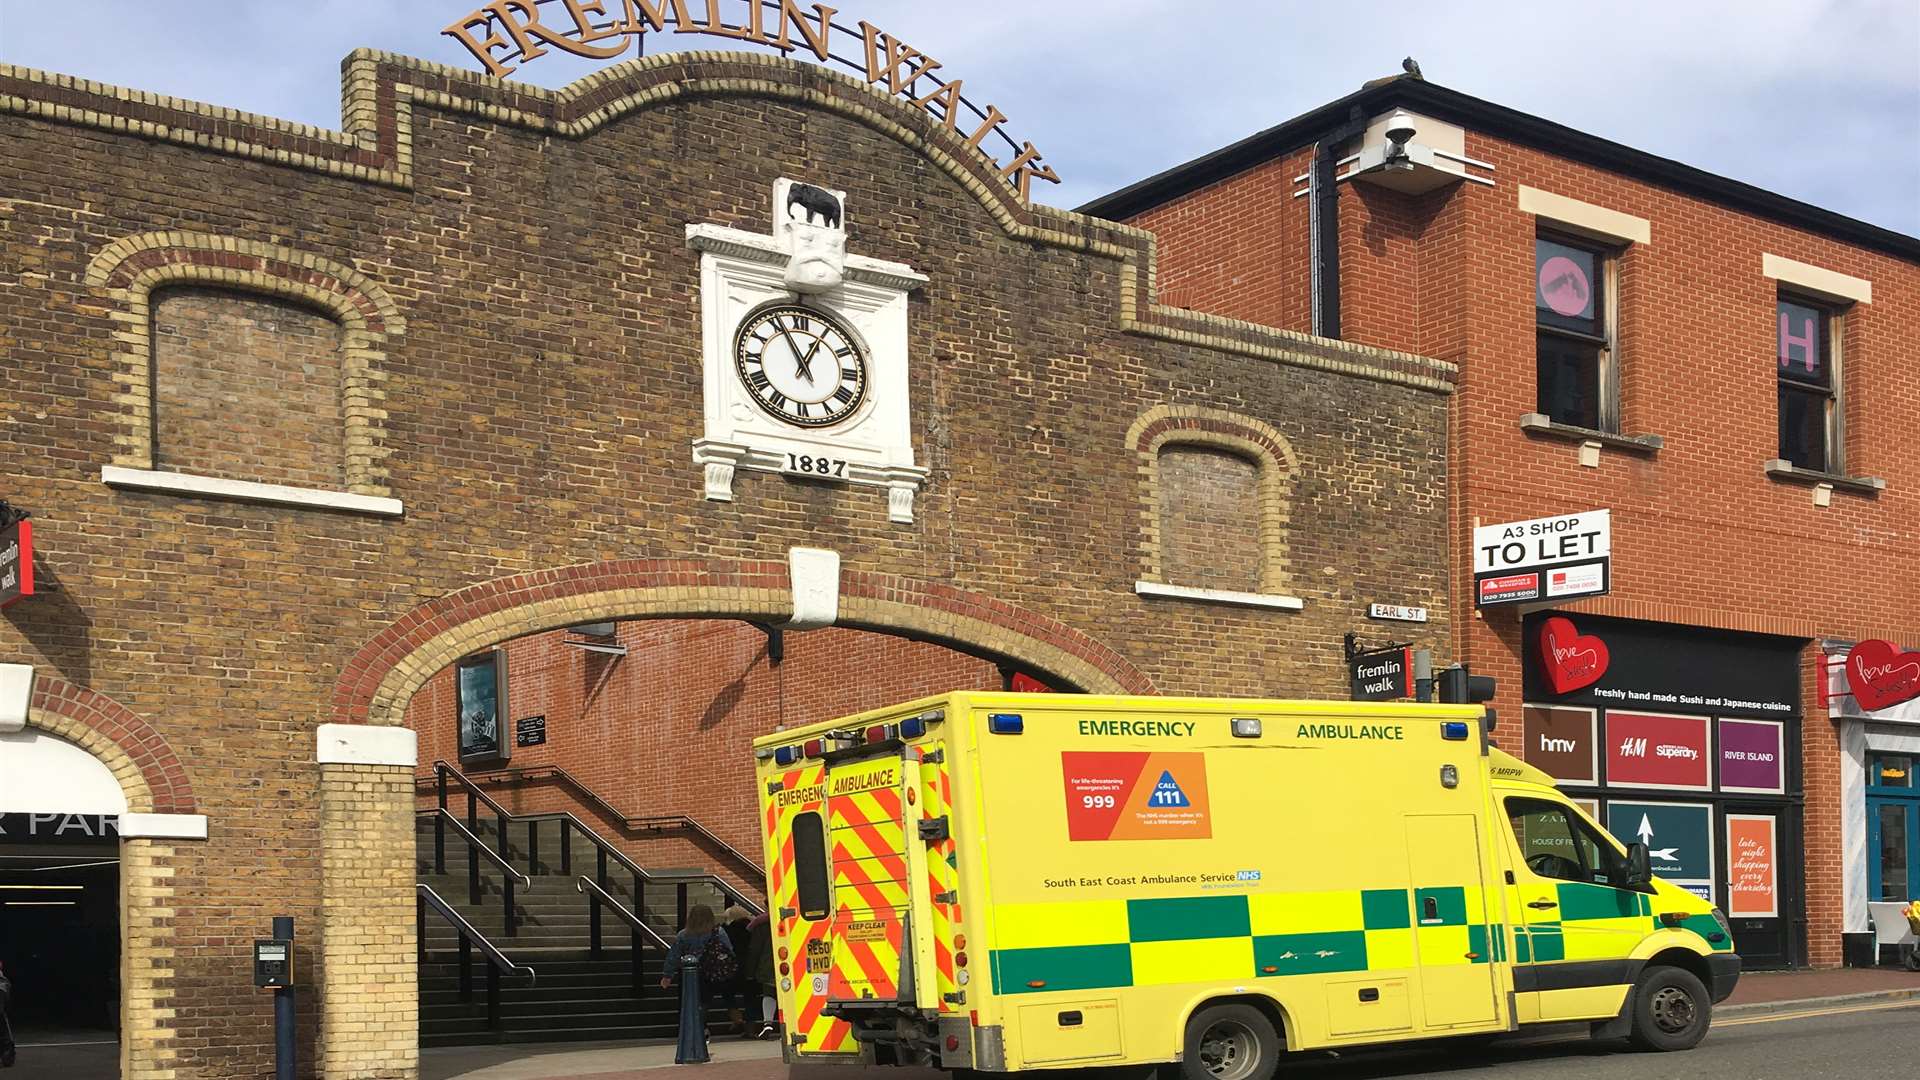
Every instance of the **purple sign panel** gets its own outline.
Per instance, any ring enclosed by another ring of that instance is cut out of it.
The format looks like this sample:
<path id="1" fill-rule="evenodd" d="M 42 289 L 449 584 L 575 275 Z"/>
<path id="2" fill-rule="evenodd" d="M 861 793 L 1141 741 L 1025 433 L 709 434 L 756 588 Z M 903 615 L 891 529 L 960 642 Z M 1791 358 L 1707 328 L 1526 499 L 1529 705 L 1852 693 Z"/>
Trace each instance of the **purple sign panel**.
<path id="1" fill-rule="evenodd" d="M 1771 721 L 1723 719 L 1719 721 L 1720 789 L 1727 792 L 1783 793 L 1785 785 L 1783 723 Z"/>

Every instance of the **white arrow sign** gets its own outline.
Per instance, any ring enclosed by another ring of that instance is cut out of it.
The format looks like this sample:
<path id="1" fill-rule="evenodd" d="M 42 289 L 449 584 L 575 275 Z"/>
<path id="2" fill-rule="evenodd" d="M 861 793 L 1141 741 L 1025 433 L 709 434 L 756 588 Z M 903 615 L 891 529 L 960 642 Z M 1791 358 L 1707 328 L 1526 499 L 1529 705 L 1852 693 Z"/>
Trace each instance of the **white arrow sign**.
<path id="1" fill-rule="evenodd" d="M 1637 832 L 1642 844 L 1648 847 L 1650 858 L 1666 861 L 1678 861 L 1677 848 L 1651 849 L 1651 842 L 1654 832 L 1648 816 L 1644 812 Z"/>

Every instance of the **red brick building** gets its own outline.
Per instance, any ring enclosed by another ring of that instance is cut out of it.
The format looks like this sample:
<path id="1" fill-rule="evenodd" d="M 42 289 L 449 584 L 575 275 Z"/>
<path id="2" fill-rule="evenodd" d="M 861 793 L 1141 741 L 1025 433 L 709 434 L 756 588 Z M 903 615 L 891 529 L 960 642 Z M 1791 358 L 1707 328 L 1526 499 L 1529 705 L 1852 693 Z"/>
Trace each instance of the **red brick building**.
<path id="1" fill-rule="evenodd" d="M 1086 205 L 1083 211 L 1148 228 L 1157 236 L 1162 301 L 1173 305 L 1447 359 L 1463 372 L 1452 406 L 1451 548 L 1457 658 L 1499 679 L 1500 740 L 1552 770 L 1619 833 L 1648 825 L 1705 846 L 1664 869 L 1729 907 L 1749 962 L 1839 964 L 1844 934 L 1866 930 L 1866 893 L 1910 895 L 1911 840 L 1863 789 L 1908 767 L 1920 730 L 1895 712 L 1867 713 L 1825 695 L 1829 670 L 1857 640 L 1920 644 L 1920 460 L 1910 427 L 1920 408 L 1920 241 L 1406 76 L 1386 81 Z M 1596 510 L 1611 510 L 1611 591 L 1588 599 L 1476 606 L 1474 528 Z M 1554 656 L 1595 656 L 1598 639 L 1601 674 L 1565 672 Z M 1649 733 L 1671 769 L 1630 759 Z"/>

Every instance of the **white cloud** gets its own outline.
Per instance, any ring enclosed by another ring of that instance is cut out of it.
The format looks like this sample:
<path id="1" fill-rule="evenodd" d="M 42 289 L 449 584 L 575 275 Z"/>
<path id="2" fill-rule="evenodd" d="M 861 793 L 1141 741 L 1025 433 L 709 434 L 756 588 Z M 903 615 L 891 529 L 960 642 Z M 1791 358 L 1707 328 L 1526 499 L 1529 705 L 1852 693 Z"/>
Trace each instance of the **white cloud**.
<path id="1" fill-rule="evenodd" d="M 1068 183 L 1038 192 L 1045 201 L 1069 206 L 1231 142 L 1352 91 L 1368 78 L 1398 71 L 1400 58 L 1411 53 L 1434 82 L 1601 136 L 1912 234 L 1920 233 L 1920 6 L 1906 0 L 1812 3 L 1630 0 L 1600 4 L 1498 3 L 1486 0 L 1309 3 L 1212 0 L 840 0 L 840 22 L 870 20 L 939 58 L 977 100 L 1002 107 L 1017 134 L 1040 145 Z M 70 5 L 0 0 L 0 59 L 327 126 L 338 126 L 338 60 L 365 44 L 470 68 L 473 60 L 439 30 L 477 5 L 477 0 L 251 0 L 92 0 L 81 20 Z M 593 71 L 593 63 L 550 54 L 522 73 L 545 86 Z M 676 41 L 711 48 L 709 38 Z"/>

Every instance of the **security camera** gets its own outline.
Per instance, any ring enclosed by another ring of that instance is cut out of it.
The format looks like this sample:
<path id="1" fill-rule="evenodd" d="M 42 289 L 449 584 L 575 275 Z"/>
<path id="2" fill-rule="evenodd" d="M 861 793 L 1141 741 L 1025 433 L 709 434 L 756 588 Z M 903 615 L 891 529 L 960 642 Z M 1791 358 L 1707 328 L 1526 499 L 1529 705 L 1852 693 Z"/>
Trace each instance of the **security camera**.
<path id="1" fill-rule="evenodd" d="M 1385 153 L 1383 163 L 1390 168 L 1412 168 L 1412 163 L 1405 145 L 1415 135 L 1416 129 L 1412 117 L 1403 110 L 1396 110 L 1395 114 L 1390 118 L 1384 133 L 1389 143 Z"/>

